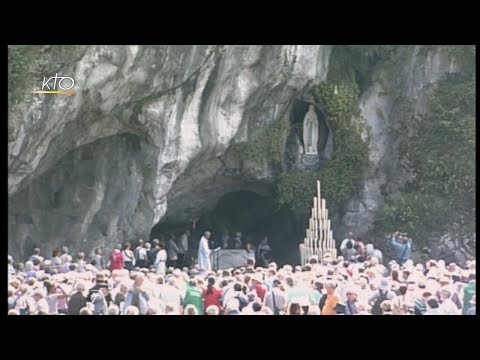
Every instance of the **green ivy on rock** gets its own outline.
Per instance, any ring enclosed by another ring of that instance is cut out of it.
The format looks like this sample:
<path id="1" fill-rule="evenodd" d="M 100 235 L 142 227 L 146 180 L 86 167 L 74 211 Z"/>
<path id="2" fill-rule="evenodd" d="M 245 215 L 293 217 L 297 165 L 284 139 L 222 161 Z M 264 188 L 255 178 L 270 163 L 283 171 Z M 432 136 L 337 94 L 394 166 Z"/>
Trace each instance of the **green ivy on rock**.
<path id="1" fill-rule="evenodd" d="M 19 101 L 20 101 L 25 90 L 25 87 L 29 78 L 29 68 L 32 58 L 32 47 L 25 45 L 8 45 L 8 100 L 9 106 L 13 105 Z"/>
<path id="2" fill-rule="evenodd" d="M 475 195 L 475 136 L 476 132 L 475 121 L 475 46 L 446 46 L 439 50 L 452 57 L 461 65 L 461 72 L 447 75 L 427 91 L 430 114 L 426 119 L 412 118 L 405 124 L 410 130 L 401 145 L 401 153 L 406 158 L 408 165 L 415 173 L 415 180 L 403 195 L 398 198 L 390 199 L 378 213 L 377 228 L 385 230 L 404 229 L 420 239 L 433 230 L 447 230 L 456 227 L 462 232 L 461 228 L 470 232 L 475 229 Z"/>
<path id="3" fill-rule="evenodd" d="M 290 130 L 290 122 L 285 118 L 281 118 L 259 132 L 260 133 L 252 134 L 253 139 L 247 142 L 235 144 L 235 151 L 242 160 L 248 160 L 260 163 L 266 159 L 268 161 L 276 165 L 280 165 L 282 160 L 282 156 L 283 142 Z"/>

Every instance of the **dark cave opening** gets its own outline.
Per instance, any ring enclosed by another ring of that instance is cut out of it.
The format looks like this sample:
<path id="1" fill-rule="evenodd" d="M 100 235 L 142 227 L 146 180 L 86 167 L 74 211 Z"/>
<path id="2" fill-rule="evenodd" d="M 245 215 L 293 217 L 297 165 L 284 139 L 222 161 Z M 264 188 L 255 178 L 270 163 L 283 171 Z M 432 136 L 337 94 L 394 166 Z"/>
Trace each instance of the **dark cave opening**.
<path id="1" fill-rule="evenodd" d="M 256 247 L 265 235 L 269 237 L 269 242 L 272 247 L 272 258 L 280 264 L 286 263 L 295 264 L 299 262 L 298 256 L 298 235 L 301 231 L 298 227 L 299 222 L 294 212 L 285 206 L 278 207 L 273 198 L 269 196 L 263 196 L 251 191 L 242 190 L 228 193 L 222 196 L 213 210 L 204 212 L 195 224 L 195 229 L 192 229 L 192 224 L 181 224 L 170 222 L 160 222 L 153 227 L 150 238 L 165 238 L 169 233 L 177 234 L 183 230 L 189 229 L 192 233 L 190 239 L 190 246 L 196 249 L 203 232 L 208 230 L 212 233 L 211 240 L 211 249 L 221 246 L 222 233 L 226 229 L 231 237 L 234 237 L 236 232 L 241 232 L 243 245 L 248 241 Z"/>

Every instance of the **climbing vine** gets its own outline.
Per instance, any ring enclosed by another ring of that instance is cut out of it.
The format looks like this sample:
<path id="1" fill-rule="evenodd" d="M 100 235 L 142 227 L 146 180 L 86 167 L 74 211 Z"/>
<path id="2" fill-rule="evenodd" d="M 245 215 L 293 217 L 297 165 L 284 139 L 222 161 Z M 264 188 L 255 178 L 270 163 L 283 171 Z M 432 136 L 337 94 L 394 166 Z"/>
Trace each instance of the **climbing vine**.
<path id="1" fill-rule="evenodd" d="M 247 142 L 235 144 L 235 150 L 241 159 L 259 162 L 266 160 L 276 165 L 280 165 L 282 160 L 282 154 L 283 142 L 290 129 L 290 123 L 287 118 L 281 118 L 257 133 L 252 134 L 253 139 Z"/>

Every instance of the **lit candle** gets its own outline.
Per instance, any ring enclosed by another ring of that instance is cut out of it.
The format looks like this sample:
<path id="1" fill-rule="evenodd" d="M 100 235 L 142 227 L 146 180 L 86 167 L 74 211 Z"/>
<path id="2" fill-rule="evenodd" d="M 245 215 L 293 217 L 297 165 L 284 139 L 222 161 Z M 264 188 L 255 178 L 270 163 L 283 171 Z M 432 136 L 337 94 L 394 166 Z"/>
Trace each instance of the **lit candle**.
<path id="1" fill-rule="evenodd" d="M 317 195 L 320 202 L 321 198 L 321 194 L 320 189 L 321 189 L 320 182 L 321 181 L 317 180 Z"/>
<path id="2" fill-rule="evenodd" d="M 329 234 L 330 236 L 330 221 L 328 218 L 327 220 L 326 233 L 327 237 L 329 240 L 328 245 L 331 250 L 331 244 Z"/>

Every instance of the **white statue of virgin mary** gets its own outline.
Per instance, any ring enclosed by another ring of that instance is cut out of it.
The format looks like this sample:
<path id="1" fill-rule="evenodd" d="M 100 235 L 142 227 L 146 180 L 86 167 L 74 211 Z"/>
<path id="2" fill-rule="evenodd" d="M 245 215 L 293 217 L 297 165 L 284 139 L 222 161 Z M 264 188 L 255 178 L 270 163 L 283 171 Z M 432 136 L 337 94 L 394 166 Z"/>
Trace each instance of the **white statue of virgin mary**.
<path id="1" fill-rule="evenodd" d="M 318 117 L 315 111 L 315 108 L 313 104 L 310 104 L 307 112 L 304 118 L 303 129 L 304 151 L 305 154 L 317 154 L 318 152 L 317 148 L 318 134 Z"/>

